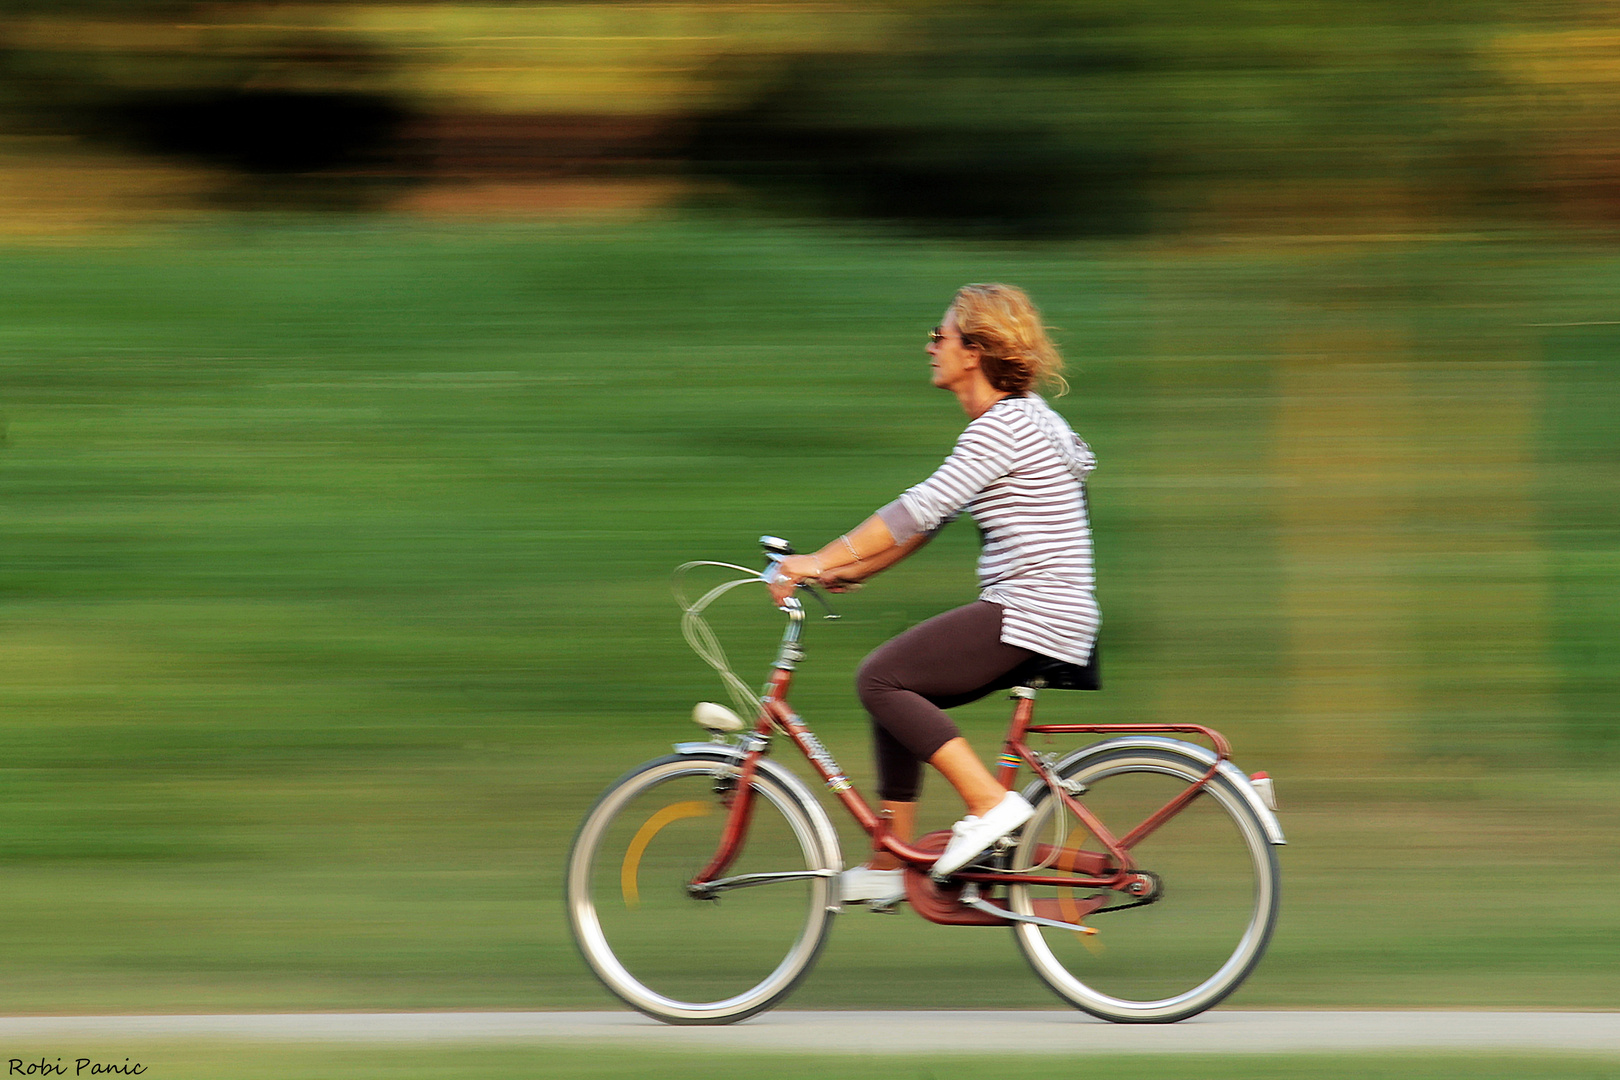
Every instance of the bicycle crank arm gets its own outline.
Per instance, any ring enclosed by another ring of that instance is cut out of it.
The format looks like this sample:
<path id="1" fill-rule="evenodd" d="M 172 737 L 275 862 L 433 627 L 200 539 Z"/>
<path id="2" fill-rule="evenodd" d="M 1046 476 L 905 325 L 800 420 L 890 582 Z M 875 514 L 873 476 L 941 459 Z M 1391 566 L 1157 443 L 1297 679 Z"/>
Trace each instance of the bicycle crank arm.
<path id="1" fill-rule="evenodd" d="M 823 869 L 815 870 L 743 874 L 707 882 L 689 884 L 686 889 L 692 896 L 704 899 L 711 898 L 720 892 L 788 881 L 838 877 L 838 871 Z"/>
<path id="2" fill-rule="evenodd" d="M 999 907 L 980 898 L 976 883 L 964 887 L 960 901 L 965 905 L 1009 921 L 1028 923 L 1058 929 L 1066 930 L 1086 935 L 1096 935 L 1097 929 L 1079 924 L 1069 923 L 1037 916 L 1016 913 L 1007 908 Z"/>

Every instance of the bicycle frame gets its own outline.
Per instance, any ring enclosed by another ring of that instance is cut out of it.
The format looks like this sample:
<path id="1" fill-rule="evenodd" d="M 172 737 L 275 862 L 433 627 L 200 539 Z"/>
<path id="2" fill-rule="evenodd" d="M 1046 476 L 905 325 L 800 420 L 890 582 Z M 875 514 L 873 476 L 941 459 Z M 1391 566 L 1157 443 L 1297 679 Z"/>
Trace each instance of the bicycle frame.
<path id="1" fill-rule="evenodd" d="M 1072 875 L 961 870 L 952 877 L 964 883 L 1041 885 L 1112 890 L 1143 895 L 1157 889 L 1150 876 L 1138 872 L 1130 850 L 1187 807 L 1216 775 L 1230 755 L 1230 745 L 1220 733 L 1198 724 L 1031 724 L 1038 687 L 1020 686 L 1011 690 L 1016 702 L 997 771 L 997 780 L 1010 791 L 1020 766 L 1025 764 L 1107 850 L 1097 853 L 1070 847 L 1044 853 L 1042 861 Z M 1216 757 L 1204 776 L 1121 837 L 1116 837 L 1053 773 L 1051 764 L 1023 741 L 1028 734 L 1194 734 L 1210 740 Z M 790 739 L 873 842 L 874 850 L 889 852 L 908 866 L 926 872 L 938 858 L 891 835 L 886 817 L 873 810 L 845 776 L 837 762 L 786 701 L 794 670 L 804 657 L 799 641 L 805 612 L 795 596 L 783 604 L 789 620 L 751 732 L 742 741 L 743 756 L 736 791 L 717 853 L 688 886 L 696 895 L 723 875 L 745 845 L 752 806 L 752 783 L 759 759 L 768 752 L 771 735 L 778 730 Z"/>

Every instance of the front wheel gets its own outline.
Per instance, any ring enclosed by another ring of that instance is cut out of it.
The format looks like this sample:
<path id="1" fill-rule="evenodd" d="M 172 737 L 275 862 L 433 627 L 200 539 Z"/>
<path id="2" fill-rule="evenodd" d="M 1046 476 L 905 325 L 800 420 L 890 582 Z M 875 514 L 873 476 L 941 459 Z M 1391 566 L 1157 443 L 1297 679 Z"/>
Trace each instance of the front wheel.
<path id="1" fill-rule="evenodd" d="M 735 758 L 717 753 L 668 757 L 650 762 L 622 778 L 601 797 L 583 821 L 570 856 L 567 878 L 567 907 L 575 939 L 587 964 L 612 993 L 643 1013 L 672 1024 L 720 1024 L 738 1021 L 769 1008 L 789 993 L 815 962 L 830 926 L 837 858 L 804 795 L 763 768 L 755 774 L 751 816 L 744 848 L 724 876 L 732 882 L 753 874 L 753 884 L 726 889 L 711 898 L 694 897 L 687 887 L 717 853 L 740 771 Z"/>
<path id="2" fill-rule="evenodd" d="M 1099 932 L 1090 936 L 1028 924 L 1014 924 L 1016 942 L 1036 973 L 1064 1000 L 1102 1019 L 1125 1023 L 1175 1022 L 1211 1008 L 1237 988 L 1260 961 L 1276 921 L 1279 899 L 1279 863 L 1262 823 L 1231 782 L 1218 775 L 1185 807 L 1130 849 L 1138 869 L 1154 876 L 1160 889 L 1151 903 L 1141 904 L 1132 895 L 1050 886 L 1009 887 L 1008 906 L 1023 915 L 1105 906 L 1082 920 Z M 1204 776 L 1209 767 L 1171 749 L 1122 749 L 1076 762 L 1063 778 L 1100 821 L 1120 839 Z M 1044 787 L 1013 856 L 1015 869 L 1032 869 L 1056 848 L 1104 849 Z"/>

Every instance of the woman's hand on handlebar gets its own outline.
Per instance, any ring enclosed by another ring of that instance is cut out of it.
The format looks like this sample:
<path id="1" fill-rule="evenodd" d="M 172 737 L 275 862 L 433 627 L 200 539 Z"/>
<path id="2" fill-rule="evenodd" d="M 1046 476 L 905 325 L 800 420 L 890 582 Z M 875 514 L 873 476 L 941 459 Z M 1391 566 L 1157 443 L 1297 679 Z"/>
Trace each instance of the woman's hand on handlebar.
<path id="1" fill-rule="evenodd" d="M 770 583 L 771 596 L 779 607 L 801 582 L 817 584 L 829 592 L 840 593 L 850 591 L 870 574 L 857 564 L 823 569 L 817 556 L 795 555 L 783 560 L 777 567 L 775 580 Z"/>
<path id="2" fill-rule="evenodd" d="M 778 606 L 782 605 L 800 582 L 819 580 L 821 568 L 814 556 L 794 555 L 786 558 L 777 565 L 774 577 L 768 584 L 773 599 Z"/>

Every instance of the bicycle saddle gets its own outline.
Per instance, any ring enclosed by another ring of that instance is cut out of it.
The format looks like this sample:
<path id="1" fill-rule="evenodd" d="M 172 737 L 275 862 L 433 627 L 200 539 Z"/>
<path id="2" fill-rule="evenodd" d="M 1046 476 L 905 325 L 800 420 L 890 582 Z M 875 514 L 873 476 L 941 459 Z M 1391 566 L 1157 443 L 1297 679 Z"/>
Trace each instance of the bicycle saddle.
<path id="1" fill-rule="evenodd" d="M 1078 665 L 1050 657 L 1037 655 L 1013 670 L 1008 677 L 1014 680 L 1010 685 L 1030 686 L 1037 689 L 1080 690 L 1100 690 L 1100 672 L 1098 660 L 1098 647 L 1094 644 L 1086 665 Z"/>

